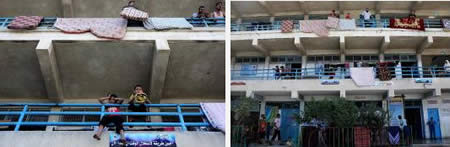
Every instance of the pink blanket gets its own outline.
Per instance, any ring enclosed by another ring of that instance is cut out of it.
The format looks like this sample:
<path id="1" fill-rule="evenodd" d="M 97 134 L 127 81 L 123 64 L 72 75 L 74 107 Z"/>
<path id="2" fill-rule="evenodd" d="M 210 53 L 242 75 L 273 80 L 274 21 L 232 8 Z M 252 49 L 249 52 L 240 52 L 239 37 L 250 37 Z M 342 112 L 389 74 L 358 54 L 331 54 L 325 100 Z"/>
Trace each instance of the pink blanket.
<path id="1" fill-rule="evenodd" d="M 126 33 L 127 24 L 127 20 L 122 18 L 57 18 L 57 20 L 54 25 L 54 27 L 55 27 L 66 33 L 80 33 L 89 32 L 89 31 L 98 37 L 103 38 L 120 39 L 124 37 Z"/>
<path id="2" fill-rule="evenodd" d="M 225 132 L 225 123 L 226 125 L 225 116 L 226 115 L 225 108 L 225 103 L 202 103 L 200 104 L 203 112 L 206 116 L 212 126 L 216 128 L 222 130 L 220 131 Z"/>
<path id="3" fill-rule="evenodd" d="M 317 34 L 317 35 L 322 37 L 323 36 L 328 36 L 327 21 L 328 20 L 300 20 L 300 24 L 301 30 L 302 32 L 311 33 L 311 32 Z"/>

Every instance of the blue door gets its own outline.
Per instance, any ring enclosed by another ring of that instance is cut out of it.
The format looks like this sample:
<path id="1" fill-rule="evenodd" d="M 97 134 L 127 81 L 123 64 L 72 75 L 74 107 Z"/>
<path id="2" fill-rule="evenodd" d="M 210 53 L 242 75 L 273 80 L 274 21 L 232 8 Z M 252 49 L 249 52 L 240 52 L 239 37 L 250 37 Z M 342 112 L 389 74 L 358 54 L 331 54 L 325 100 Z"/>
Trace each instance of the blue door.
<path id="1" fill-rule="evenodd" d="M 280 131 L 281 139 L 284 141 L 288 140 L 288 138 L 291 138 L 291 141 L 295 142 L 298 137 L 299 133 L 299 124 L 296 122 L 295 115 L 299 113 L 299 109 L 297 108 L 282 108 L 281 111 L 281 126 Z"/>
<path id="2" fill-rule="evenodd" d="M 438 108 L 429 108 L 428 111 L 428 120 L 426 121 L 430 120 L 430 119 L 432 116 L 435 123 L 435 134 L 436 138 L 441 138 L 440 122 L 439 112 Z"/>

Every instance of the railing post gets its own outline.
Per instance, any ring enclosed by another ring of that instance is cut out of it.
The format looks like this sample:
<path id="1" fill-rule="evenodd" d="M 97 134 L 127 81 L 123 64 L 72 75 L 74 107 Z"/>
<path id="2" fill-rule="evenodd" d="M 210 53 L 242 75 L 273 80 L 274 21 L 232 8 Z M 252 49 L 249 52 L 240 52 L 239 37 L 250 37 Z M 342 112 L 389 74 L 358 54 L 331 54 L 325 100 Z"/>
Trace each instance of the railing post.
<path id="1" fill-rule="evenodd" d="M 187 128 L 184 121 L 183 115 L 181 109 L 181 107 L 178 103 L 177 107 L 177 111 L 179 115 L 179 118 L 181 126 L 183 131 L 187 131 Z"/>
<path id="2" fill-rule="evenodd" d="M 105 105 L 102 105 L 101 109 L 101 113 L 100 120 L 104 115 L 105 109 Z"/>
<path id="3" fill-rule="evenodd" d="M 25 105 L 21 113 L 17 123 L 15 127 L 14 131 L 17 131 L 15 132 L 19 131 L 20 126 L 23 121 L 25 114 L 28 109 L 28 105 Z"/>

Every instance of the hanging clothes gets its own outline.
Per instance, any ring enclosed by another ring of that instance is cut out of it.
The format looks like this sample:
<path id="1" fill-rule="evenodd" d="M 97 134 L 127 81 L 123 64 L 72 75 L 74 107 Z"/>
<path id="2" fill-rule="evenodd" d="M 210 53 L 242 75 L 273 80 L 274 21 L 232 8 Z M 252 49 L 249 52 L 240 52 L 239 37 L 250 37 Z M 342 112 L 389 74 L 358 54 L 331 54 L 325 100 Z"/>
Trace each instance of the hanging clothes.
<path id="1" fill-rule="evenodd" d="M 340 19 L 339 22 L 338 30 L 355 30 L 356 28 L 356 23 L 355 19 Z"/>
<path id="2" fill-rule="evenodd" d="M 281 26 L 281 32 L 284 33 L 289 33 L 293 31 L 294 27 L 293 21 L 289 20 L 283 20 Z"/>
<path id="3" fill-rule="evenodd" d="M 205 115 L 210 123 L 213 127 L 218 129 L 222 131 L 223 132 L 225 132 L 225 113 L 226 115 L 225 108 L 225 103 L 200 103 L 202 110 Z"/>
<path id="4" fill-rule="evenodd" d="M 160 18 L 152 17 L 154 18 L 149 18 L 145 21 L 144 22 L 144 27 L 147 29 L 161 30 L 176 29 L 191 29 L 194 27 L 184 18 Z"/>
<path id="5" fill-rule="evenodd" d="M 373 67 L 360 67 L 356 68 L 350 68 L 350 74 L 352 79 L 358 87 L 359 86 L 371 86 L 375 85 L 375 77 Z"/>
<path id="6" fill-rule="evenodd" d="M 327 20 L 300 20 L 299 23 L 300 23 L 301 31 L 307 33 L 314 33 L 319 36 L 321 37 L 328 36 L 328 30 L 326 26 L 327 22 Z"/>
<path id="7" fill-rule="evenodd" d="M 127 20 L 122 18 L 57 18 L 56 23 L 55 21 L 54 27 L 64 32 L 65 33 L 79 33 L 90 32 L 94 34 L 96 36 L 101 38 L 120 39 L 124 37 L 125 37 L 127 24 Z"/>

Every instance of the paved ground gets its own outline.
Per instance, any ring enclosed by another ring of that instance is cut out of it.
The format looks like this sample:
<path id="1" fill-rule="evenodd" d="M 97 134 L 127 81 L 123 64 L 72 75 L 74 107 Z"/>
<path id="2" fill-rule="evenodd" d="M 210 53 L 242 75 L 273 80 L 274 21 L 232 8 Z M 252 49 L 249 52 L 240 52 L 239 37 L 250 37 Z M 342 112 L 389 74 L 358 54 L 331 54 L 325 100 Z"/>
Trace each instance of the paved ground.
<path id="1" fill-rule="evenodd" d="M 414 140 L 414 144 L 411 146 L 416 147 L 450 147 L 450 137 L 449 139 L 433 140 Z M 288 147 L 284 145 L 275 145 L 261 144 L 257 144 L 253 143 L 248 146 L 250 147 Z"/>

